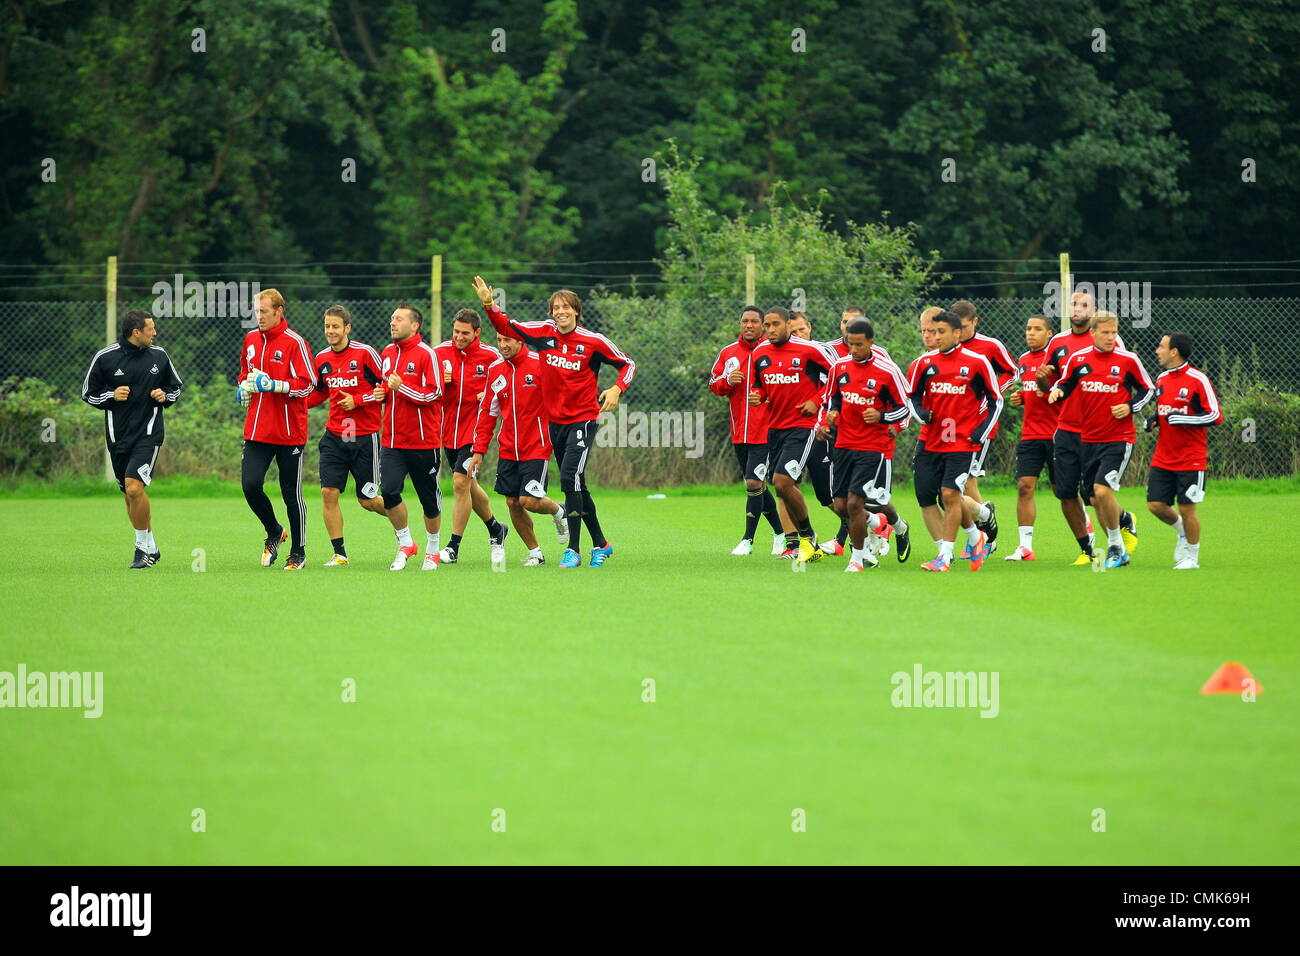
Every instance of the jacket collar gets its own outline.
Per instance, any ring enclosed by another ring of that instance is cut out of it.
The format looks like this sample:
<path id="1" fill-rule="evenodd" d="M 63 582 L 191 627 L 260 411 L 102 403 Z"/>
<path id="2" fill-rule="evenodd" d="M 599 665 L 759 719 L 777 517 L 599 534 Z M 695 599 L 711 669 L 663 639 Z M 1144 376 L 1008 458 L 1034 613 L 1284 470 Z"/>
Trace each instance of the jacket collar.
<path id="1" fill-rule="evenodd" d="M 287 320 L 282 318 L 280 322 L 269 331 L 262 333 L 266 337 L 277 336 L 283 333 L 288 329 Z"/>

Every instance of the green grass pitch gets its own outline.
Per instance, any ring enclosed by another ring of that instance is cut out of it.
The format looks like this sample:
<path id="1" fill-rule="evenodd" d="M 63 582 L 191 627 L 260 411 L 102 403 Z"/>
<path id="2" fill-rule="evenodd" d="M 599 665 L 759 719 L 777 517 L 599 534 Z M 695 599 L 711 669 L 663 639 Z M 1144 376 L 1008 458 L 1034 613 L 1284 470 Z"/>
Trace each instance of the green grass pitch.
<path id="1" fill-rule="evenodd" d="M 257 566 L 260 530 L 240 498 L 170 498 L 163 478 L 152 492 L 162 564 L 148 572 L 127 572 L 132 538 L 119 500 L 0 500 L 8 549 L 0 670 L 103 671 L 105 711 L 99 720 L 58 709 L 0 709 L 0 860 L 22 864 L 701 863 L 1294 864 L 1300 799 L 1296 565 L 1285 532 L 1300 495 L 1214 493 L 1202 507 L 1206 536 L 1200 572 L 1172 572 L 1172 532 L 1138 511 L 1142 541 L 1131 568 L 1100 574 L 1066 565 L 1076 552 L 1051 498 L 1041 495 L 1036 564 L 1006 565 L 997 553 L 980 573 L 922 574 L 932 550 L 917 519 L 913 560 L 851 577 L 831 558 L 799 575 L 764 554 L 728 556 L 740 533 L 741 495 L 603 492 L 596 497 L 616 551 L 607 568 L 560 572 L 550 523 L 537 522 L 550 565 L 526 570 L 512 535 L 507 574 L 491 574 L 481 524 L 471 525 L 460 564 L 434 573 L 387 571 L 393 540 L 386 521 L 344 502 L 352 567 L 328 570 L 318 503 L 309 493 L 309 569 L 295 576 Z M 999 714 L 891 706 L 891 674 L 923 669 L 999 673 Z M 1256 702 L 1199 695 L 1199 687 L 1223 661 L 1245 662 L 1265 689 Z M 995 492 L 1007 548 L 1015 541 L 1013 493 Z M 904 515 L 918 518 L 907 488 L 899 490 Z M 1141 508 L 1141 489 L 1125 489 L 1121 501 Z M 341 700 L 344 680 L 355 680 L 356 702 Z M 193 832 L 193 809 L 203 808 L 207 830 Z M 204 549 L 206 571 L 192 571 L 194 548 Z M 1094 832 L 1094 809 L 1105 810 L 1105 832 Z M 655 701 L 643 701 L 644 679 L 654 679 Z"/>

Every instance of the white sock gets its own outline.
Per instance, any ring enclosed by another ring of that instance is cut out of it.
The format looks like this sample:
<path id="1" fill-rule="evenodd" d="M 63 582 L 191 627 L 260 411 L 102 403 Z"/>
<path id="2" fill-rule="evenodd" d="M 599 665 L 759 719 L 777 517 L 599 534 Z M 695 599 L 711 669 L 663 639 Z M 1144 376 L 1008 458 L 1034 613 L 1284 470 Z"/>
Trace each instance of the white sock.
<path id="1" fill-rule="evenodd" d="M 427 553 L 432 554 L 437 554 L 440 550 L 440 532 L 427 533 Z"/>
<path id="2" fill-rule="evenodd" d="M 137 530 L 135 532 L 135 547 L 143 551 L 149 551 L 149 532 L 146 530 Z"/>
<path id="3" fill-rule="evenodd" d="M 1186 544 L 1188 554 L 1192 559 L 1198 561 L 1199 559 L 1199 542 L 1196 544 Z"/>
<path id="4" fill-rule="evenodd" d="M 855 548 L 851 548 L 851 561 L 864 566 L 867 564 L 867 550 L 865 547 L 861 549 Z"/>
<path id="5" fill-rule="evenodd" d="M 398 543 L 401 547 L 409 546 L 413 543 L 409 527 L 410 526 L 395 530 L 395 536 Z"/>
<path id="6" fill-rule="evenodd" d="M 986 503 L 979 503 L 976 515 L 976 520 L 981 521 L 987 521 L 991 514 L 991 512 Z"/>
<path id="7" fill-rule="evenodd" d="M 1181 516 L 1171 525 L 1180 537 L 1185 536 L 1184 522 Z"/>
<path id="8" fill-rule="evenodd" d="M 973 524 L 969 527 L 964 529 L 968 543 L 975 546 L 978 543 L 981 533 L 979 529 Z"/>
<path id="9" fill-rule="evenodd" d="M 563 506 L 557 502 L 553 504 L 555 504 L 555 509 L 552 514 L 555 516 L 563 516 Z"/>
<path id="10" fill-rule="evenodd" d="M 1019 542 L 1021 547 L 1028 551 L 1032 551 L 1032 541 L 1034 530 L 1034 526 L 1018 526 L 1019 536 Z"/>
<path id="11" fill-rule="evenodd" d="M 157 553 L 158 551 L 151 529 L 146 531 L 147 541 L 147 550 L 151 553 Z"/>
<path id="12" fill-rule="evenodd" d="M 530 549 L 528 553 L 530 557 L 541 557 L 544 555 L 540 546 L 535 548 Z"/>
<path id="13" fill-rule="evenodd" d="M 954 542 L 943 540 L 939 542 L 939 552 L 938 557 L 947 562 L 951 562 L 953 556 Z"/>
<path id="14" fill-rule="evenodd" d="M 1120 530 L 1117 526 L 1116 528 L 1107 530 L 1107 534 L 1108 546 L 1120 547 L 1122 550 L 1123 544 Z"/>

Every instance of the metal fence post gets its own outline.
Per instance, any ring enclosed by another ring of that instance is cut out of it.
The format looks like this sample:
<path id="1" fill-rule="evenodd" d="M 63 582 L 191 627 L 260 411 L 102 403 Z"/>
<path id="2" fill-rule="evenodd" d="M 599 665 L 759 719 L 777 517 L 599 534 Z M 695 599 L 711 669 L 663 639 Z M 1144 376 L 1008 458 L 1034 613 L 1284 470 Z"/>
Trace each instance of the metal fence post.
<path id="1" fill-rule="evenodd" d="M 111 345 L 116 341 L 117 331 L 116 301 L 117 297 L 117 256 L 108 256 L 107 260 L 106 279 L 105 345 Z M 104 471 L 105 479 L 110 482 L 115 481 L 110 453 L 106 445 L 104 453 Z"/>
<path id="2" fill-rule="evenodd" d="M 432 335 L 432 344 L 436 345 L 442 341 L 441 332 L 442 304 L 442 254 L 432 255 L 431 266 L 431 305 L 430 328 Z"/>
<path id="3" fill-rule="evenodd" d="M 745 305 L 756 304 L 756 269 L 755 254 L 748 252 L 745 256 Z"/>
<path id="4" fill-rule="evenodd" d="M 1070 330 L 1071 293 L 1070 258 L 1068 252 L 1059 254 L 1060 283 L 1061 287 L 1060 291 L 1061 313 L 1059 319 L 1059 331 L 1066 331 Z"/>

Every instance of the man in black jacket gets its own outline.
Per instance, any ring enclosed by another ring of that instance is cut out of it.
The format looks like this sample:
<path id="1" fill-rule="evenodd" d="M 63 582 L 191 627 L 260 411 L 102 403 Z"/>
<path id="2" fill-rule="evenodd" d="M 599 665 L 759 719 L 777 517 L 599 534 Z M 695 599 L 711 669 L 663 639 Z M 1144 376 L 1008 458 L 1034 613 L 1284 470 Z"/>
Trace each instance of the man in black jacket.
<path id="1" fill-rule="evenodd" d="M 159 448 L 164 438 L 163 409 L 175 404 L 183 386 L 164 349 L 152 345 L 156 335 L 155 322 L 148 312 L 132 309 L 123 318 L 119 341 L 99 351 L 93 358 L 83 384 L 82 397 L 88 404 L 105 412 L 105 437 L 111 461 L 137 539 L 131 569 L 149 568 L 161 558 L 151 530 L 150 504 L 144 488 L 152 481 Z"/>

